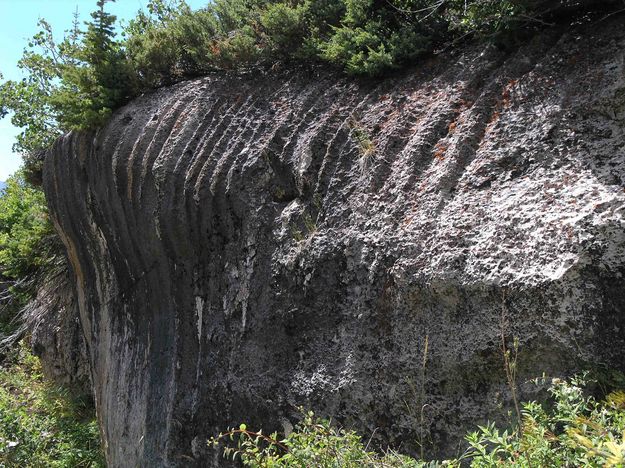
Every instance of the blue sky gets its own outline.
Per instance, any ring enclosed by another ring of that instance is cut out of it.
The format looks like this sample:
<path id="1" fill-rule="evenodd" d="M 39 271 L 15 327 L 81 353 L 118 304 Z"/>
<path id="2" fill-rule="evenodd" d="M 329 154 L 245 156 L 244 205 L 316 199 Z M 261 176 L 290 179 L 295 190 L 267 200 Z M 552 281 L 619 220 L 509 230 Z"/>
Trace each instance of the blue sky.
<path id="1" fill-rule="evenodd" d="M 84 21 L 90 18 L 89 13 L 95 9 L 96 0 L 0 0 L 0 71 L 6 79 L 20 80 L 22 76 L 16 65 L 29 38 L 37 32 L 37 22 L 39 18 L 45 18 L 52 26 L 54 31 L 60 36 L 71 26 L 73 12 L 78 8 L 80 19 Z M 18 168 L 20 164 L 19 155 L 12 153 L 11 148 L 15 135 L 20 132 L 10 124 L 10 119 L 6 117 L 0 120 L 0 181 L 4 180 Z M 148 0 L 118 0 L 107 5 L 107 10 L 118 17 L 118 21 L 132 18 L 137 11 L 145 6 Z M 195 9 L 199 8 L 207 4 L 209 0 L 187 0 L 188 4 Z"/>

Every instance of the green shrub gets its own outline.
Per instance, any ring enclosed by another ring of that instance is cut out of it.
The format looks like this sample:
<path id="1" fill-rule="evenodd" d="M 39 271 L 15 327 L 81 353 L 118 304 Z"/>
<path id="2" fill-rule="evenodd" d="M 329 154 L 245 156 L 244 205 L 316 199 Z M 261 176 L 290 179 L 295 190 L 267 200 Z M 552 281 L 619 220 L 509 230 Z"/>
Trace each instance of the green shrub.
<path id="1" fill-rule="evenodd" d="M 0 466 L 15 467 L 104 467 L 104 462 L 100 448 L 99 433 L 92 406 L 85 401 L 74 399 L 65 391 L 54 387 L 44 381 L 38 359 L 31 354 L 23 342 L 0 367 Z"/>
<path id="2" fill-rule="evenodd" d="M 294 431 L 282 440 L 278 440 L 277 433 L 266 436 L 259 432 L 248 431 L 244 423 L 237 429 L 231 430 L 209 441 L 209 445 L 218 446 L 224 441 L 234 442 L 234 447 L 227 446 L 223 447 L 225 457 L 239 458 L 245 466 L 258 467 L 314 467 L 359 468 L 365 466 L 408 467 L 424 465 L 393 451 L 381 456 L 367 449 L 360 437 L 355 432 L 335 427 L 328 421 L 314 417 L 313 412 L 306 412 Z"/>
<path id="3" fill-rule="evenodd" d="M 498 31 L 514 27 L 518 22 L 524 18 L 528 21 L 532 21 L 534 12 L 529 7 L 531 1 L 521 0 L 487 0 L 464 2 L 464 0 L 456 0 L 451 2 L 450 6 L 447 12 L 451 31 L 457 31 L 465 34 L 476 32 L 480 33 Z"/>
<path id="4" fill-rule="evenodd" d="M 0 195 L 0 271 L 6 277 L 13 279 L 22 278 L 31 274 L 37 269 L 46 265 L 49 257 L 44 240 L 47 236 L 52 234 L 52 226 L 48 219 L 45 198 L 42 191 L 28 185 L 24 180 L 22 174 L 18 172 L 7 180 L 5 189 Z"/>
<path id="5" fill-rule="evenodd" d="M 310 8 L 310 2 L 306 2 L 296 5 L 292 5 L 285 3 L 279 3 L 269 4 L 265 10 L 261 12 L 260 19 L 260 23 L 268 38 L 270 48 L 274 50 L 278 50 L 282 51 L 286 54 L 291 54 L 300 48 L 307 34 L 307 28 L 306 15 Z"/>
<path id="6" fill-rule="evenodd" d="M 21 172 L 19 172 L 7 180 L 7 185 L 0 195 L 0 278 L 11 285 L 9 289 L 11 301 L 9 314 L 1 319 L 3 332 L 15 312 L 33 298 L 37 287 L 32 280 L 43 275 L 48 270 L 58 263 L 59 243 L 48 217 L 44 194 L 41 190 L 33 187 L 26 183 Z"/>
<path id="7" fill-rule="evenodd" d="M 135 19 L 131 20 L 123 31 L 126 54 L 133 67 L 142 89 L 147 89 L 178 81 L 187 77 L 204 73 L 215 66 L 215 54 L 214 39 L 218 33 L 218 23 L 215 17 L 204 10 L 194 12 L 182 1 L 167 3 L 160 1 L 148 2 L 148 12 L 140 11 Z"/>
<path id="8" fill-rule="evenodd" d="M 245 66 L 243 65 L 254 63 L 259 59 L 262 53 L 258 46 L 255 32 L 251 26 L 245 26 L 223 39 L 213 46 L 215 63 L 223 68 L 230 69 Z"/>
<path id="9" fill-rule="evenodd" d="M 612 392 L 602 402 L 584 393 L 585 377 L 576 377 L 567 382 L 559 379 L 553 379 L 549 390 L 553 398 L 551 408 L 546 408 L 535 402 L 530 402 L 523 405 L 521 426 L 512 431 L 502 431 L 490 424 L 467 436 L 470 447 L 464 457 L 471 460 L 471 465 L 477 467 L 504 466 L 517 467 L 553 466 L 604 466 L 613 467 L 622 466 L 625 462 L 625 392 L 621 391 Z"/>
<path id="10" fill-rule="evenodd" d="M 428 461 L 418 460 L 390 451 L 381 455 L 370 451 L 359 436 L 352 431 L 336 427 L 328 421 L 314 417 L 312 412 L 305 413 L 303 418 L 292 433 L 281 440 L 276 433 L 268 436 L 248 430 L 244 424 L 209 441 L 209 445 L 217 447 L 223 444 L 224 457 L 240 458 L 244 465 L 254 467 L 273 467 L 300 466 L 320 468 L 341 467 L 420 467 L 431 466 L 513 467 L 526 468 L 556 466 L 622 467 L 625 463 L 625 391 L 612 392 L 600 402 L 585 392 L 586 382 L 585 377 L 577 377 L 568 381 L 553 379 L 549 388 L 552 399 L 544 405 L 534 402 L 523 404 L 521 423 L 513 429 L 501 430 L 491 423 L 466 436 L 469 447 L 464 454 L 455 459 L 442 461 Z"/>

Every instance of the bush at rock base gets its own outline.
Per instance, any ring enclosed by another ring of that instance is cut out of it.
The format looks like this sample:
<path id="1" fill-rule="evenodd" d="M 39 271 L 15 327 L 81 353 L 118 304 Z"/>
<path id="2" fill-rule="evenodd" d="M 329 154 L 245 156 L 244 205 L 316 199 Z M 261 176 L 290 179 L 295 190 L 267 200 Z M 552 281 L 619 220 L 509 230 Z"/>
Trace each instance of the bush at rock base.
<path id="1" fill-rule="evenodd" d="M 292 433 L 280 440 L 276 433 L 269 435 L 248 430 L 245 424 L 230 430 L 209 441 L 209 445 L 222 446 L 224 457 L 241 460 L 246 467 L 277 467 L 300 466 L 325 468 L 336 467 L 427 467 L 450 466 L 494 467 L 585 466 L 622 467 L 625 462 L 625 391 L 613 391 L 600 401 L 584 392 L 588 380 L 583 376 L 567 380 L 553 379 L 549 388 L 551 399 L 546 405 L 530 402 L 523 404 L 522 421 L 513 430 L 502 430 L 490 423 L 467 435 L 466 440 L 469 446 L 464 453 L 455 459 L 440 461 L 422 461 L 391 451 L 381 454 L 373 452 L 362 438 L 353 431 L 335 427 L 330 421 L 318 418 L 311 412 L 305 412 L 301 421 Z"/>

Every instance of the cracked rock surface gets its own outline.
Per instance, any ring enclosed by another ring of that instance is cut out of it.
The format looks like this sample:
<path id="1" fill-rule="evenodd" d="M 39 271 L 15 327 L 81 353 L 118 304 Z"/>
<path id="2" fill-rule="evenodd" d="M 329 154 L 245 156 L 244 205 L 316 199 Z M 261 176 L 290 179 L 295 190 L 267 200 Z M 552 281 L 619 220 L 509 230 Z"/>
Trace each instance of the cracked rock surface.
<path id="1" fill-rule="evenodd" d="M 296 420 L 300 404 L 358 431 L 374 445 L 416 454 L 421 422 L 425 425 L 427 456 L 456 454 L 466 430 L 489 419 L 502 420 L 511 404 L 501 354 L 502 328 L 507 343 L 519 338 L 519 384 L 522 398 L 536 398 L 542 390 L 523 382 L 542 374 L 563 376 L 598 362 L 623 370 L 625 342 L 625 223 L 625 37 L 620 16 L 596 24 L 543 32 L 512 52 L 479 45 L 426 60 L 415 68 L 384 81 L 360 82 L 319 70 L 211 76 L 162 89 L 138 99 L 117 112 L 107 126 L 96 133 L 71 133 L 58 141 L 45 159 L 44 184 L 52 215 L 70 259 L 107 459 L 110 466 L 219 466 L 220 456 L 207 448 L 205 439 L 241 422 L 267 431 L 288 429 Z M 426 372 L 422 367 L 426 338 L 428 343 Z"/>
<path id="2" fill-rule="evenodd" d="M 89 398 L 93 393 L 90 378 L 90 366 L 73 287 L 68 281 L 67 274 L 63 273 L 49 279 L 50 283 L 40 288 L 36 299 L 28 312 L 27 321 L 30 332 L 30 343 L 34 354 L 39 357 L 45 377 L 56 384 L 69 390 L 74 397 Z"/>

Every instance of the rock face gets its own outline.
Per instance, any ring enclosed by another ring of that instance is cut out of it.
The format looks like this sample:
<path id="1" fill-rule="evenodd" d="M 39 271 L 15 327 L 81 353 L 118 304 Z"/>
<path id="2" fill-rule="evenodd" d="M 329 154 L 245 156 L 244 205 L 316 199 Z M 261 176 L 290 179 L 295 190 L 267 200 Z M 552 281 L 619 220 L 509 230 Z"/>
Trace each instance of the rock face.
<path id="1" fill-rule="evenodd" d="M 434 58 L 395 78 L 377 82 L 357 82 L 322 71 L 285 71 L 272 74 L 218 75 L 184 83 L 144 96 L 117 112 L 108 125 L 94 134 L 71 134 L 58 141 L 45 160 L 44 183 L 51 211 L 71 261 L 107 458 L 110 466 L 206 466 L 220 462 L 204 443 L 211 435 L 241 422 L 268 430 L 290 428 L 301 405 L 356 429 L 380 447 L 389 445 L 414 454 L 418 441 L 426 444 L 426 455 L 455 454 L 465 430 L 484 420 L 501 418 L 511 403 L 504 373 L 501 342 L 519 340 L 519 383 L 523 399 L 539 392 L 525 380 L 543 373 L 564 376 L 598 361 L 623 370 L 625 342 L 625 232 L 624 227 L 625 129 L 625 38 L 620 17 L 565 32 L 551 29 L 512 52 L 481 46 Z M 419 441 L 420 426 L 428 437 Z"/>
<path id="2" fill-rule="evenodd" d="M 76 299 L 72 284 L 68 282 L 67 273 L 63 271 L 50 280 L 50 284 L 43 287 L 39 290 L 36 300 L 29 306 L 26 316 L 26 324 L 30 332 L 32 349 L 40 359 L 44 374 L 47 378 L 68 389 L 76 396 L 83 396 L 90 397 L 92 393 L 89 362 Z"/>

